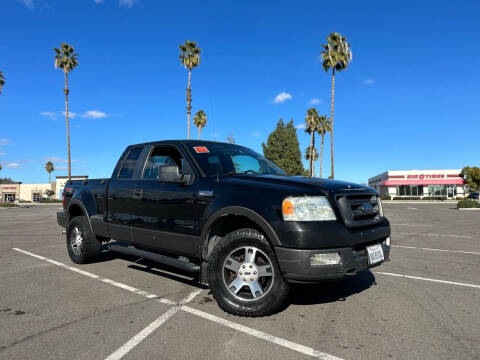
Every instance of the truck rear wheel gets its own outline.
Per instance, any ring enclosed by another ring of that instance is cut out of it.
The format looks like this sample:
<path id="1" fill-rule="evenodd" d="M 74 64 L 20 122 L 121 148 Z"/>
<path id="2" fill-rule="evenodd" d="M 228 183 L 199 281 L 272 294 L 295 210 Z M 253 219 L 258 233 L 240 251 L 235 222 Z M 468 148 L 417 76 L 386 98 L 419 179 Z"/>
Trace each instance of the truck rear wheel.
<path id="1" fill-rule="evenodd" d="M 101 248 L 101 243 L 92 232 L 88 220 L 86 216 L 76 216 L 68 224 L 66 233 L 67 251 L 72 261 L 78 264 L 88 263 L 94 260 L 99 256 Z"/>
<path id="2" fill-rule="evenodd" d="M 234 315 L 255 317 L 268 315 L 278 311 L 288 298 L 289 289 L 288 285 L 283 279 L 274 253 L 263 234 L 253 229 L 241 229 L 228 234 L 214 248 L 208 259 L 208 280 L 211 291 L 219 306 L 225 311 Z"/>

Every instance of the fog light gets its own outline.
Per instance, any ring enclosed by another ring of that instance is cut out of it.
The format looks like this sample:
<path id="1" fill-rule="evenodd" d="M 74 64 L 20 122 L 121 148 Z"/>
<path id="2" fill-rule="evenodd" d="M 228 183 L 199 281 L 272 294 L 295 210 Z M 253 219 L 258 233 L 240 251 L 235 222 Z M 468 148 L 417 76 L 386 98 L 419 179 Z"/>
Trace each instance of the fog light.
<path id="1" fill-rule="evenodd" d="M 327 253 L 323 254 L 311 254 L 310 257 L 310 265 L 312 266 L 327 265 L 335 265 L 340 263 L 340 255 L 337 253 Z"/>
<path id="2" fill-rule="evenodd" d="M 386 238 L 384 242 L 384 244 L 388 247 L 390 247 L 391 239 L 390 235 L 389 237 Z"/>

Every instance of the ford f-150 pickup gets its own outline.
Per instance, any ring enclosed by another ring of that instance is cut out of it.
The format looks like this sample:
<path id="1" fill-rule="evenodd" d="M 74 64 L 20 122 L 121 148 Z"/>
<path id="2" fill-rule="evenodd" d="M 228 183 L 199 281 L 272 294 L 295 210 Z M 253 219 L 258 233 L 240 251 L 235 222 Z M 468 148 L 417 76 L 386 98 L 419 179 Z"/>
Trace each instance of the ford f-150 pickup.
<path id="1" fill-rule="evenodd" d="M 63 194 L 63 211 L 57 213 L 58 224 L 66 228 L 67 251 L 72 261 L 79 264 L 93 261 L 99 256 L 103 242 L 111 250 L 148 259 L 185 271 L 198 274 L 200 283 L 209 287 L 218 304 L 224 311 L 241 316 L 264 316 L 277 311 L 287 300 L 291 283 L 311 283 L 344 278 L 380 264 L 388 259 L 390 251 L 390 224 L 384 215 L 379 195 L 373 188 L 346 182 L 299 176 L 288 176 L 276 165 L 254 151 L 239 145 L 205 141 L 177 140 L 129 145 L 120 158 L 110 179 L 92 179 L 67 182 Z"/>

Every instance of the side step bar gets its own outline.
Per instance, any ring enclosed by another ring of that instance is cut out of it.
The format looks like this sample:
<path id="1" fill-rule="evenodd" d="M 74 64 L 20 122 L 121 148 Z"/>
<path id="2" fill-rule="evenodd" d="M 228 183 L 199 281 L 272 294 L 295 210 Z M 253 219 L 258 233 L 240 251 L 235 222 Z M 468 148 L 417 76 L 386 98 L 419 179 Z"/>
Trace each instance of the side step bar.
<path id="1" fill-rule="evenodd" d="M 176 259 L 175 258 L 147 251 L 138 249 L 132 246 L 121 245 L 117 243 L 113 243 L 108 245 L 108 249 L 113 251 L 136 256 L 160 263 L 189 272 L 196 273 L 200 272 L 200 266 L 196 264 Z"/>

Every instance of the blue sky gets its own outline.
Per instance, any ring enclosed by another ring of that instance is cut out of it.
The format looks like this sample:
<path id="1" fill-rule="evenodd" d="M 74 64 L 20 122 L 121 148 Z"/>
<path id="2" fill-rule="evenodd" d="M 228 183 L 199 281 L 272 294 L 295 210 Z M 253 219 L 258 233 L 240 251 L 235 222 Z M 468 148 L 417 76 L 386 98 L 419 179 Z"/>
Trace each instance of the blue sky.
<path id="1" fill-rule="evenodd" d="M 93 0 L 71 1 L 49 0 L 7 0 L 1 2 L 2 32 L 0 39 L 0 70 L 4 71 L 7 83 L 0 97 L 0 175 L 28 183 L 48 181 L 43 163 L 50 158 L 58 168 L 53 175 L 66 175 L 66 146 L 62 73 L 54 69 L 52 49 L 64 41 L 73 45 L 78 53 L 80 66 L 70 75 L 70 109 L 76 116 L 71 119 L 71 144 L 73 174 L 87 174 L 91 177 L 108 177 L 125 146 L 139 142 L 186 137 L 185 90 L 188 74 L 178 61 L 178 45 L 187 39 L 197 41 L 202 50 L 201 66 L 192 72 L 193 113 L 202 108 L 207 113 L 208 121 L 201 138 L 224 141 L 231 132 L 238 143 L 259 150 L 280 117 L 303 125 L 306 110 L 313 102 L 321 114 L 330 114 L 330 75 L 325 73 L 318 58 L 325 38 L 330 31 L 336 31 L 347 37 L 353 50 L 353 61 L 345 72 L 338 74 L 336 85 L 335 132 L 336 178 L 360 182 L 388 169 L 460 168 L 466 165 L 480 165 L 479 114 L 480 55 L 478 18 L 480 3 L 473 1 L 380 1 L 374 2 L 278 1 L 213 1 Z M 300 128 L 298 133 L 302 152 L 308 145 L 309 137 Z M 330 152 L 326 150 L 324 164 L 328 176 Z M 283 93 L 282 102 L 274 102 L 278 95 Z"/>

